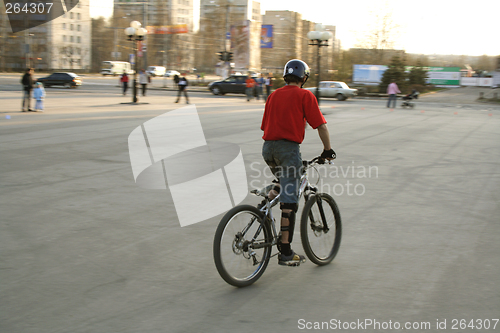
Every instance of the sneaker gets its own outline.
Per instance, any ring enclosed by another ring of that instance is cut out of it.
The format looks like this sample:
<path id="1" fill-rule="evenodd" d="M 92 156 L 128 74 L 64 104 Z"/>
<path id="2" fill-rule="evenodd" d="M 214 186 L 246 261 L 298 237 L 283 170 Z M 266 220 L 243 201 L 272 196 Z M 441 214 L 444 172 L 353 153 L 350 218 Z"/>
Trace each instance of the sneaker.
<path id="1" fill-rule="evenodd" d="M 298 266 L 306 261 L 305 257 L 296 253 L 292 251 L 292 253 L 290 256 L 286 256 L 280 253 L 278 255 L 278 263 L 279 265 L 288 266 Z"/>

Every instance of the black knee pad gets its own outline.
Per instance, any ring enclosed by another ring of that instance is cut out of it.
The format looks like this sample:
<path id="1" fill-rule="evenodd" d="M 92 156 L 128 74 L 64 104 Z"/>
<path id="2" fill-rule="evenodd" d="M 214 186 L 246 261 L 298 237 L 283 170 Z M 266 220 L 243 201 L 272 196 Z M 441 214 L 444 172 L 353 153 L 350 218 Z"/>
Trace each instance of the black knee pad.
<path id="1" fill-rule="evenodd" d="M 293 212 L 297 212 L 298 208 L 298 207 L 297 203 L 280 203 L 280 208 L 281 210 L 285 209 L 289 209 L 293 211 Z"/>
<path id="2" fill-rule="evenodd" d="M 286 213 L 282 212 L 281 218 L 287 218 L 289 221 L 289 226 L 283 226 L 281 227 L 281 231 L 287 231 L 289 232 L 288 237 L 289 243 L 291 243 L 293 239 L 294 227 L 295 225 L 296 213 L 295 209 L 289 208 L 284 208 L 282 204 L 281 210 L 282 209 L 292 209 L 292 211 L 288 213 Z"/>

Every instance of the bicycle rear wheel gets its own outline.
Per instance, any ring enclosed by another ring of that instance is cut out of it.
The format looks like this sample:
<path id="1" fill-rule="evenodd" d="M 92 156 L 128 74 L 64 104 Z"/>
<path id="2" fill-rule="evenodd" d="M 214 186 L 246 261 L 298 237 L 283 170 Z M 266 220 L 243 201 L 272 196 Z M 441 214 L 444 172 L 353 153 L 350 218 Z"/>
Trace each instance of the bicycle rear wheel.
<path id="1" fill-rule="evenodd" d="M 339 250 L 341 239 L 342 229 L 340 213 L 335 201 L 330 195 L 323 193 L 318 193 L 310 197 L 306 203 L 303 210 L 301 220 L 301 238 L 305 253 L 310 260 L 318 265 L 325 265 L 331 262 L 334 258 Z"/>
<path id="2" fill-rule="evenodd" d="M 248 205 L 241 205 L 233 208 L 223 217 L 217 229 L 214 239 L 213 251 L 215 264 L 218 271 L 222 278 L 228 283 L 237 287 L 245 287 L 257 281 L 264 272 L 268 264 L 270 258 L 272 246 L 272 234 L 268 223 L 263 223 L 263 217 L 261 212 L 255 207 Z"/>

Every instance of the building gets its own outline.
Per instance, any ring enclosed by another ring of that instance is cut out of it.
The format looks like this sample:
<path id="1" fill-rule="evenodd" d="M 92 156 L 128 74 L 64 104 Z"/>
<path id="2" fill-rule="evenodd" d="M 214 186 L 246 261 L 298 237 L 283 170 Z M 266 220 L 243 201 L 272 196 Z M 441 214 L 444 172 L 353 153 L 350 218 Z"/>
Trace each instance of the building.
<path id="1" fill-rule="evenodd" d="M 91 51 L 91 27 L 89 11 L 89 0 L 80 0 L 77 5 L 60 17 L 35 27 L 15 33 L 11 33 L 11 29 L 6 16 L 2 15 L 1 30 L 1 44 L 2 54 L 0 66 L 3 70 L 13 70 L 18 71 L 30 67 L 43 71 L 65 70 L 72 71 L 84 71 L 90 69 Z"/>
<path id="2" fill-rule="evenodd" d="M 260 40 L 261 33 L 262 17 L 260 7 L 260 3 L 252 0 L 200 0 L 200 30 L 198 36 L 198 45 L 200 49 L 198 55 L 197 66 L 208 71 L 215 67 L 224 68 L 224 63 L 218 57 L 218 53 L 224 51 L 234 52 L 232 61 L 234 71 L 259 71 L 261 63 Z M 223 76 L 227 75 L 227 68 L 218 73 Z"/>
<path id="3" fill-rule="evenodd" d="M 263 20 L 263 25 L 273 25 L 273 43 L 272 48 L 262 49 L 262 66 L 268 71 L 272 72 L 283 67 L 286 62 L 291 59 L 301 59 L 304 48 L 303 24 L 302 15 L 292 11 L 266 11 Z"/>
<path id="4" fill-rule="evenodd" d="M 148 29 L 151 31 L 156 30 L 158 33 L 147 35 L 143 44 L 144 51 L 146 58 L 145 65 L 161 65 L 171 69 L 182 71 L 189 71 L 194 65 L 194 55 L 192 51 L 194 44 L 193 38 L 194 34 L 194 0 L 154 0 L 146 1 L 114 0 L 114 26 L 127 28 L 132 20 L 137 20 L 145 27 L 169 27 L 169 33 L 163 33 L 168 29 Z M 132 48 L 126 46 L 121 48 L 122 58 L 133 51 Z M 116 41 L 119 44 L 125 44 L 121 41 Z M 176 28 L 177 33 L 172 33 L 175 29 Z M 121 38 L 122 34 L 117 35 Z"/>
<path id="5" fill-rule="evenodd" d="M 47 33 L 47 43 L 51 46 L 47 51 L 46 57 L 48 65 L 50 69 L 87 70 L 90 68 L 91 52 L 91 24 L 89 12 L 89 0 L 80 0 L 74 8 L 60 17 L 41 26 L 42 30 L 46 25 Z M 45 41 L 43 39 L 43 34 L 40 34 L 38 43 L 42 45 Z"/>
<path id="6" fill-rule="evenodd" d="M 308 32 L 316 30 L 318 26 L 316 23 L 302 19 L 302 14 L 291 11 L 266 11 L 263 20 L 263 25 L 273 25 L 273 48 L 262 49 L 262 67 L 269 72 L 280 71 L 288 60 L 295 59 L 300 59 L 306 62 L 310 66 L 313 71 L 317 66 L 317 47 L 308 44 L 311 43 L 307 36 Z M 334 68 L 333 57 L 338 44 L 335 41 L 335 26 L 322 26 L 321 29 L 332 33 L 333 39 L 328 42 L 328 47 L 321 47 L 321 70 L 327 72 Z"/>

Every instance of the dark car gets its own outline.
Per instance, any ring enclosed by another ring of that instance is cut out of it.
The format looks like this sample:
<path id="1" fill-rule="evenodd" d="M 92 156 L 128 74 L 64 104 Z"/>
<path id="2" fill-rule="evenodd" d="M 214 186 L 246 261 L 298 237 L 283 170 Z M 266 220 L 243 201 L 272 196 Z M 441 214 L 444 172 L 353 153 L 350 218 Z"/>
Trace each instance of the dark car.
<path id="1" fill-rule="evenodd" d="M 45 87 L 56 86 L 56 85 L 63 86 L 67 88 L 75 88 L 83 83 L 81 79 L 77 74 L 72 73 L 53 73 L 47 77 L 39 78 L 36 82 L 41 82 Z"/>
<path id="2" fill-rule="evenodd" d="M 214 95 L 223 95 L 227 93 L 246 94 L 246 83 L 247 75 L 232 75 L 227 78 L 223 80 L 213 82 L 208 85 L 208 89 L 211 90 Z M 257 77 L 252 76 L 253 80 Z"/>

